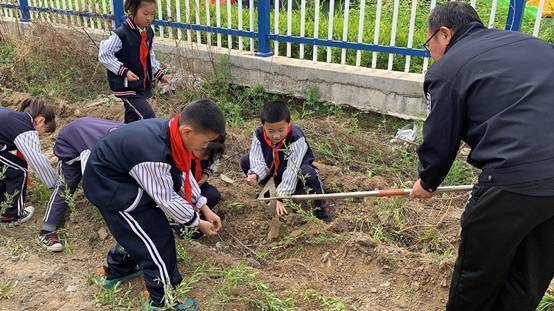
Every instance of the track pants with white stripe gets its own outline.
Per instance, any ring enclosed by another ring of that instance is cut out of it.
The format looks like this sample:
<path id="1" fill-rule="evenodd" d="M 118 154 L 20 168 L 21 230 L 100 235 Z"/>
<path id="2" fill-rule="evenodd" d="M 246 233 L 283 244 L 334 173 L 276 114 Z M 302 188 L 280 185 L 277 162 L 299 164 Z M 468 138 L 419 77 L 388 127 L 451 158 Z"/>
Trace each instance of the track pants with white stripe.
<path id="1" fill-rule="evenodd" d="M 129 274 L 137 264 L 144 273 L 144 277 L 153 305 L 160 306 L 165 293 L 164 286 L 177 286 L 183 280 L 177 268 L 176 248 L 172 230 L 165 215 L 162 210 L 154 206 L 140 206 L 131 212 L 117 211 L 108 211 L 99 209 L 117 243 L 123 248 L 112 249 L 108 254 L 107 261 L 108 265 L 107 272 L 112 276 L 117 277 Z"/>
<path id="2" fill-rule="evenodd" d="M 144 119 L 155 118 L 155 113 L 149 103 L 147 98 L 142 96 L 138 96 L 136 97 L 125 97 L 121 98 L 124 104 L 125 110 L 124 119 L 124 123 L 129 123 L 140 120 Z"/>
<path id="3" fill-rule="evenodd" d="M 2 173 L 5 169 L 4 177 L 0 180 L 0 203 L 3 207 L 7 207 L 3 215 L 12 217 L 17 216 L 21 216 L 24 209 L 24 202 L 26 195 L 27 183 L 26 185 L 27 173 L 27 163 L 10 152 L 0 152 L 0 178 Z M 10 202 L 5 202 L 8 198 L 12 198 Z"/>
<path id="4" fill-rule="evenodd" d="M 60 163 L 58 167 L 58 175 L 62 178 L 59 179 L 53 192 L 52 193 L 48 203 L 47 210 L 44 219 L 43 230 L 50 231 L 54 231 L 59 224 L 63 222 L 68 206 L 67 195 L 73 195 L 82 178 L 81 167 L 81 162 L 77 161 L 69 165 L 60 160 Z"/>

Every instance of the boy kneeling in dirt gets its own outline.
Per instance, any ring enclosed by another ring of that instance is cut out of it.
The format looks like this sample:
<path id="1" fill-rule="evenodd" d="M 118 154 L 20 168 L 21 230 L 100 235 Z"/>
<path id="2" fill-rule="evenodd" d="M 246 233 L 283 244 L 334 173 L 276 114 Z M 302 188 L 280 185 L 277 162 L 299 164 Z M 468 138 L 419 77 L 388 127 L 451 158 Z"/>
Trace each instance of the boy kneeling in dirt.
<path id="1" fill-rule="evenodd" d="M 176 305 L 167 306 L 164 297 L 166 291 L 179 285 L 182 279 L 177 267 L 175 242 L 166 214 L 175 221 L 190 227 L 197 227 L 206 235 L 215 235 L 221 228 L 220 218 L 209 209 L 190 170 L 193 153 L 201 158 L 210 142 L 216 141 L 225 135 L 225 122 L 223 114 L 216 104 L 207 100 L 200 100 L 188 104 L 183 111 L 172 119 L 147 119 L 128 124 L 109 134 L 97 143 L 87 162 L 83 179 L 84 195 L 99 209 L 118 245 L 108 253 L 105 286 L 113 286 L 118 282 L 138 276 L 142 271 L 151 300 L 151 309 L 156 310 L 167 307 L 177 310 L 197 310 L 196 303 L 190 299 Z M 201 220 L 197 212 L 201 210 L 206 220 Z"/>
<path id="2" fill-rule="evenodd" d="M 63 244 L 59 241 L 56 229 L 63 222 L 70 200 L 82 178 L 83 165 L 90 152 L 99 140 L 113 130 L 122 125 L 122 123 L 101 119 L 87 117 L 83 117 L 72 122 L 63 127 L 57 137 L 54 145 L 53 152 L 59 160 L 58 173 L 60 177 L 49 200 L 43 222 L 42 228 L 39 234 L 39 240 L 46 249 L 53 252 L 61 252 L 64 248 Z"/>
<path id="3" fill-rule="evenodd" d="M 255 130 L 252 139 L 251 149 L 248 154 L 242 156 L 240 162 L 241 168 L 247 176 L 245 181 L 250 185 L 265 184 L 272 176 L 277 186 L 276 191 L 278 196 L 287 196 L 302 188 L 306 189 L 309 193 L 320 194 L 324 193 L 318 170 L 313 164 L 314 156 L 301 129 L 297 126 L 291 123 L 291 116 L 288 107 L 282 101 L 270 101 L 263 105 L 260 116 L 262 125 Z M 329 210 L 329 204 L 323 200 L 314 200 L 314 215 L 325 222 L 330 222 L 332 218 Z M 279 216 L 288 213 L 282 201 L 276 201 L 276 211 Z"/>

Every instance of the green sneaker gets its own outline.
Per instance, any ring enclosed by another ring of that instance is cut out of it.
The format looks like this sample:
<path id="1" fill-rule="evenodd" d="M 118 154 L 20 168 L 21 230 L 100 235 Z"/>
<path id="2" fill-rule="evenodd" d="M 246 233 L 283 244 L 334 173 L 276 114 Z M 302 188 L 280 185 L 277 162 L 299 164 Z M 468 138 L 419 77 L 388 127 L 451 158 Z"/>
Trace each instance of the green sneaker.
<path id="1" fill-rule="evenodd" d="M 198 311 L 199 309 L 197 303 L 193 300 L 188 298 L 182 303 L 180 303 L 175 306 L 171 311 Z M 155 307 L 148 303 L 144 305 L 144 310 L 147 311 L 164 311 L 168 310 L 168 309 L 161 307 Z"/>
<path id="2" fill-rule="evenodd" d="M 119 277 L 114 278 L 110 278 L 105 269 L 105 267 L 101 267 L 97 272 L 97 274 L 104 277 L 104 279 L 102 283 L 101 284 L 104 288 L 108 288 L 106 289 L 112 288 L 118 284 L 118 283 L 130 280 L 135 278 L 143 274 L 142 270 L 137 266 L 135 271 L 127 275 Z"/>

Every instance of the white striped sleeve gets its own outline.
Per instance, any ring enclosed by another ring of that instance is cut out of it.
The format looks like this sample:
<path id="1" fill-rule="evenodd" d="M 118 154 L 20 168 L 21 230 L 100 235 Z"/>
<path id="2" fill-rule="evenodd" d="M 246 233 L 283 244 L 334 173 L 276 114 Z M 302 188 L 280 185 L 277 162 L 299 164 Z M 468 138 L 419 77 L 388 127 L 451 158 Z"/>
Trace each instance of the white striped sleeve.
<path id="1" fill-rule="evenodd" d="M 276 191 L 279 196 L 287 196 L 292 194 L 296 189 L 297 184 L 300 171 L 300 166 L 305 155 L 308 149 L 308 146 L 306 142 L 304 136 L 288 146 L 288 149 L 286 157 L 287 159 L 287 167 L 284 172 L 281 183 L 277 186 Z"/>
<path id="2" fill-rule="evenodd" d="M 121 62 L 116 58 L 115 53 L 122 49 L 122 43 L 119 37 L 113 32 L 108 39 L 101 41 L 99 49 L 98 60 L 110 71 L 117 75 L 122 76 L 124 72 L 125 68 L 122 62 Z"/>
<path id="3" fill-rule="evenodd" d="M 255 173 L 258 177 L 258 182 L 266 178 L 269 173 L 269 168 L 268 168 L 263 155 L 261 147 L 261 143 L 257 137 L 255 132 L 252 139 L 251 149 L 249 153 L 250 169 L 248 173 Z"/>
<path id="4" fill-rule="evenodd" d="M 129 173 L 157 204 L 164 212 L 167 215 L 177 222 L 189 227 L 194 227 L 198 225 L 200 218 L 190 203 L 176 193 L 173 188 L 173 180 L 170 172 L 171 168 L 169 164 L 161 162 L 143 162 L 134 166 Z"/>
<path id="5" fill-rule="evenodd" d="M 56 185 L 57 179 L 57 175 L 46 157 L 41 150 L 38 132 L 35 130 L 30 130 L 20 134 L 15 138 L 14 143 L 18 149 L 22 152 L 26 160 L 42 181 L 48 188 L 52 188 Z"/>
<path id="6" fill-rule="evenodd" d="M 158 79 L 160 79 L 163 75 L 163 71 L 162 73 L 160 63 L 156 58 L 154 50 L 154 48 L 152 45 L 152 47 L 150 50 L 150 59 L 152 68 L 152 72 L 154 76 Z"/>
<path id="7" fill-rule="evenodd" d="M 207 198 L 203 196 L 202 197 L 201 191 L 192 171 L 190 171 L 189 176 L 189 180 L 191 184 L 192 196 L 192 203 L 196 205 L 194 206 L 199 209 L 205 205 L 207 204 Z M 179 192 L 179 193 L 182 197 L 186 197 L 182 186 Z M 182 175 L 182 179 L 184 180 L 185 176 L 184 172 Z"/>

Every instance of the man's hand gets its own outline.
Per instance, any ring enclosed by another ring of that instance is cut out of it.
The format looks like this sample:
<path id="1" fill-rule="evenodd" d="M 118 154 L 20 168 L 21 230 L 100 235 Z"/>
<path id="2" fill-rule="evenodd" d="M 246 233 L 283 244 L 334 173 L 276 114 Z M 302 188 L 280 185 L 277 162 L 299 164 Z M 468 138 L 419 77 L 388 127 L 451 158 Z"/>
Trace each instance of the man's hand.
<path id="1" fill-rule="evenodd" d="M 256 186 L 258 177 L 256 174 L 249 174 L 248 176 L 247 174 L 246 180 L 247 184 L 251 186 Z"/>
<path id="2" fill-rule="evenodd" d="M 277 200 L 275 203 L 275 207 L 277 215 L 281 216 L 288 213 L 285 207 L 283 202 Z"/>
<path id="3" fill-rule="evenodd" d="M 217 230 L 215 230 L 215 228 L 212 223 L 209 222 L 201 219 L 198 225 L 198 230 L 199 230 L 205 234 L 205 235 L 212 236 L 217 234 Z"/>
<path id="4" fill-rule="evenodd" d="M 127 72 L 126 78 L 127 76 L 127 80 L 132 82 L 134 81 L 138 81 L 139 79 L 139 78 L 136 74 L 129 70 Z"/>
<path id="5" fill-rule="evenodd" d="M 426 190 L 421 186 L 421 181 L 419 178 L 414 184 L 411 192 L 410 193 L 410 198 L 414 199 L 415 198 L 431 198 L 433 195 L 433 193 Z"/>
<path id="6" fill-rule="evenodd" d="M 202 208 L 202 212 L 206 220 L 207 221 L 212 224 L 215 231 L 217 232 L 221 229 L 222 225 L 220 217 L 216 214 L 206 205 Z"/>

